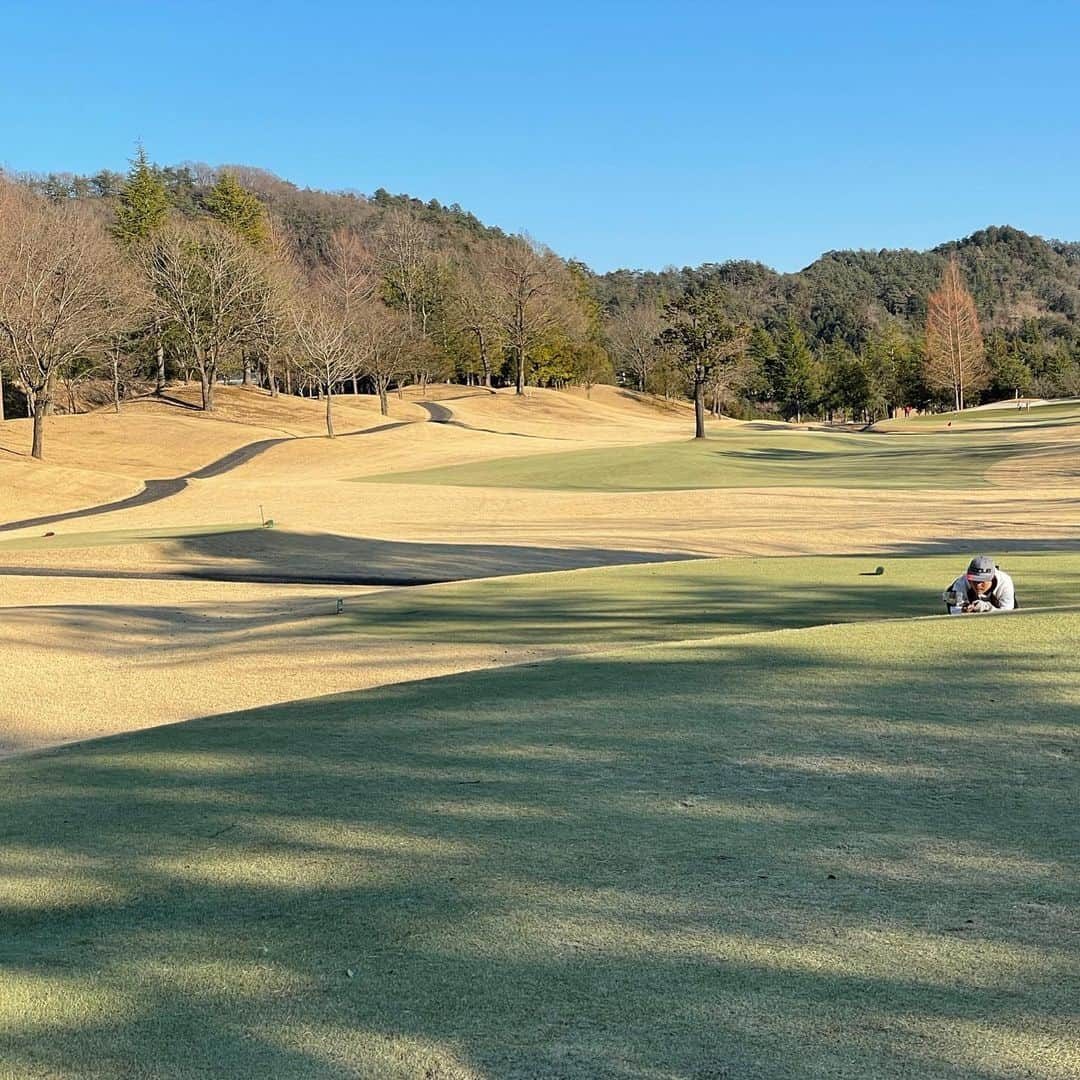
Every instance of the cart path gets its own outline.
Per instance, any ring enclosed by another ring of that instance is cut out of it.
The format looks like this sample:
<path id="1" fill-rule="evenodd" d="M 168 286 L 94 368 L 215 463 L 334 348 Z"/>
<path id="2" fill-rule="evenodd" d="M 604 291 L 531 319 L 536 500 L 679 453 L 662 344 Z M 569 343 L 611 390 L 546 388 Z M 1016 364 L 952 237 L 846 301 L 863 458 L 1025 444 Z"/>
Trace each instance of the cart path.
<path id="1" fill-rule="evenodd" d="M 184 490 L 190 481 L 217 477 L 241 466 L 280 444 L 324 436 L 287 436 L 278 438 L 259 440 L 243 446 L 200 468 L 177 477 L 144 481 L 142 490 L 129 497 L 73 511 L 61 512 L 0 524 L 0 533 L 70 521 L 148 505 L 162 501 Z M 344 438 L 373 434 L 418 422 L 406 420 L 387 423 L 372 428 L 346 433 L 337 437 Z"/>

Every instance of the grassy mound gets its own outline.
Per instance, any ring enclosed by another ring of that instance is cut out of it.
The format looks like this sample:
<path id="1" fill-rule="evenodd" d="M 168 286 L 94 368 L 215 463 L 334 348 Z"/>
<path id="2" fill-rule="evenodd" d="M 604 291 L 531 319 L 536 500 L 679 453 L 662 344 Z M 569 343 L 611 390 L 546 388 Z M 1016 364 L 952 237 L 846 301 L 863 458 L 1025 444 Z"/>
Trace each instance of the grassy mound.
<path id="1" fill-rule="evenodd" d="M 1080 1070 L 1075 1014 L 1077 957 L 1076 784 L 1078 612 L 1024 613 L 1005 618 L 872 623 L 669 645 L 413 684 L 206 719 L 0 765 L 2 815 L 0 1057 L 15 1076 L 752 1077 L 1063 1078 Z"/>
<path id="2" fill-rule="evenodd" d="M 970 554 L 945 555 L 734 558 L 699 560 L 601 568 L 455 583 L 404 592 L 376 593 L 348 602 L 347 615 L 355 631 L 384 638 L 525 644 L 576 643 L 616 644 L 679 640 L 835 623 L 944 614 L 940 594 L 965 567 Z M 1059 606 L 1080 596 L 1080 551 L 1010 552 L 999 556 L 1000 565 L 1014 577 L 1023 607 Z"/>
<path id="3" fill-rule="evenodd" d="M 736 430 L 721 432 L 706 440 L 572 451 L 362 477 L 360 482 L 374 482 L 585 491 L 649 491 L 734 487 L 828 487 L 882 489 L 969 488 L 985 485 L 987 469 L 1033 447 L 1032 443 L 1019 444 L 990 433 L 935 435 L 902 439 L 856 434 Z"/>
<path id="4" fill-rule="evenodd" d="M 936 413 L 881 422 L 876 427 L 883 430 L 902 430 L 906 428 L 941 428 L 951 423 L 954 427 L 1021 424 L 1027 426 L 1055 426 L 1080 423 L 1080 401 L 1067 401 L 1036 405 L 1022 409 L 1007 405 L 1001 407 L 968 409 L 961 412 Z"/>

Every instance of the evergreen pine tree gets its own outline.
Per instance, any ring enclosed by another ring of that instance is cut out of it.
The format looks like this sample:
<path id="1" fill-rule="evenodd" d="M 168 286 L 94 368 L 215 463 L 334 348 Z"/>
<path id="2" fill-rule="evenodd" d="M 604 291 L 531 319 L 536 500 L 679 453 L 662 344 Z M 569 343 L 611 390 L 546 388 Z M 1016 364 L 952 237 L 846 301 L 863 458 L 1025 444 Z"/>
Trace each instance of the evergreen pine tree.
<path id="1" fill-rule="evenodd" d="M 785 332 L 779 343 L 779 360 L 782 373 L 781 401 L 790 415 L 794 414 L 796 422 L 801 422 L 803 413 L 818 401 L 820 394 L 820 381 L 817 366 L 803 333 L 793 318 L 789 318 Z"/>
<path id="2" fill-rule="evenodd" d="M 119 194 L 115 210 L 116 217 L 113 227 L 113 235 L 123 243 L 128 244 L 145 239 L 163 225 L 167 217 L 169 205 L 165 188 L 157 172 L 149 162 L 144 147 L 139 143 L 126 180 Z"/>
<path id="3" fill-rule="evenodd" d="M 261 248 L 268 244 L 269 236 L 265 210 L 257 196 L 243 188 L 232 173 L 223 172 L 214 186 L 206 196 L 205 205 L 211 216 L 233 230 L 254 247 Z"/>

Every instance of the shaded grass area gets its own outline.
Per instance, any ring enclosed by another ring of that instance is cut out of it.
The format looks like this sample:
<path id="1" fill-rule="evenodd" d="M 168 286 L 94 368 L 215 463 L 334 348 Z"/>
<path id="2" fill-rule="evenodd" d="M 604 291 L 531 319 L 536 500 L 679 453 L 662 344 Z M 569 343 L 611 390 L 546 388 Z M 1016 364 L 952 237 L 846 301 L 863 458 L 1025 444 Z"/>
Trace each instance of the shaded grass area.
<path id="1" fill-rule="evenodd" d="M 265 527 L 258 523 L 233 523 L 229 524 L 160 528 L 147 528 L 82 532 L 59 532 L 52 536 L 21 537 L 16 539 L 0 540 L 0 553 L 24 551 L 45 551 L 57 549 L 81 549 L 144 543 L 150 541 L 173 539 L 190 539 L 220 535 L 230 533 L 261 532 Z"/>
<path id="2" fill-rule="evenodd" d="M 358 482 L 598 491 L 683 490 L 732 487 L 815 486 L 873 489 L 956 488 L 986 485 L 986 470 L 1011 456 L 1037 448 L 1042 444 L 1012 442 L 988 433 L 941 434 L 902 439 L 881 435 L 768 431 L 749 433 L 742 431 L 717 433 L 705 440 L 586 450 L 496 460 L 359 478 Z"/>
<path id="3" fill-rule="evenodd" d="M 0 1060 L 17 1076 L 560 1077 L 799 1077 L 997 1080 L 1013 1075 L 1064 1079 L 1080 1070 L 1075 1021 L 1078 962 L 1076 815 L 1079 613 L 1024 613 L 1010 617 L 834 627 L 657 647 L 406 685 L 221 716 L 0 765 Z"/>
<path id="4" fill-rule="evenodd" d="M 640 643 L 813 626 L 828 623 L 943 614 L 940 595 L 965 568 L 972 552 L 946 555 L 737 558 L 698 560 L 593 569 L 450 584 L 416 591 L 377 593 L 347 601 L 346 616 L 359 633 L 415 640 L 444 640 L 514 644 Z M 1073 602 L 1080 593 L 1080 550 L 1015 553 L 999 556 L 1000 565 L 1014 576 L 1022 606 L 1054 606 Z"/>
<path id="5" fill-rule="evenodd" d="M 588 566 L 666 561 L 694 558 L 688 555 L 611 547 L 557 547 L 516 544 L 423 542 L 390 540 L 325 533 L 298 533 L 288 529 L 247 526 L 68 534 L 0 543 L 0 573 L 36 573 L 54 576 L 186 577 L 217 580 L 351 584 L 415 585 L 528 572 L 539 573 Z M 118 544 L 146 543 L 145 569 L 115 570 L 106 565 L 90 569 L 78 551 Z M 33 559 L 7 561 L 6 553 L 47 551 L 62 548 L 72 551 L 68 566 L 35 567 Z M 154 548 L 151 541 L 165 541 Z"/>

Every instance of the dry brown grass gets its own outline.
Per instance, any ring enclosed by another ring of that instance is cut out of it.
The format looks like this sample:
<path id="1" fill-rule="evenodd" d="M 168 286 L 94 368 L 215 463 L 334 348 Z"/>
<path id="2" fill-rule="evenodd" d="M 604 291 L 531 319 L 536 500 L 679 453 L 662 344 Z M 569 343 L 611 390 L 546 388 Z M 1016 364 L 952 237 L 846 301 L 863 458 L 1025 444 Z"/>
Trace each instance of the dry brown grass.
<path id="1" fill-rule="evenodd" d="M 438 642 L 385 641 L 356 635 L 345 623 L 335 626 L 335 598 L 344 595 L 354 604 L 368 589 L 117 579 L 5 579 L 0 642 L 8 675 L 0 689 L 0 755 L 141 728 L 202 715 L 565 654 L 573 649 L 526 646 L 499 647 Z"/>

